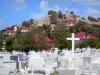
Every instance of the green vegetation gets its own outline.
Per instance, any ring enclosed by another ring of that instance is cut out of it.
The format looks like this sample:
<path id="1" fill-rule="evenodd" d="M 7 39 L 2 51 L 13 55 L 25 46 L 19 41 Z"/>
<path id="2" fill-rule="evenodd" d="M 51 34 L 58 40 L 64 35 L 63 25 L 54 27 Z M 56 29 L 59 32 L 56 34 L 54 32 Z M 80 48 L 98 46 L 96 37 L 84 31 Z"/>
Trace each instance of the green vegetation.
<path id="1" fill-rule="evenodd" d="M 76 47 L 81 48 L 86 47 L 90 46 L 88 47 L 96 48 L 100 48 L 100 40 L 98 39 L 85 39 L 87 40 L 83 40 L 83 41 L 76 44 Z"/>
<path id="2" fill-rule="evenodd" d="M 76 43 L 76 47 L 80 48 L 89 46 L 91 47 L 100 48 L 100 25 L 94 24 L 89 24 L 80 20 L 79 21 L 75 26 L 71 27 L 66 26 L 66 24 L 64 20 L 66 19 L 66 14 L 64 14 L 60 11 L 56 12 L 57 11 L 50 10 L 49 12 L 48 10 L 48 15 L 50 18 L 50 24 L 54 24 L 57 26 L 53 29 L 55 30 L 51 30 L 50 26 L 49 25 L 43 24 L 43 26 L 39 27 L 39 26 L 37 27 L 35 26 L 36 24 L 35 20 L 31 19 L 29 20 L 31 21 L 24 21 L 22 22 L 22 26 L 25 26 L 31 29 L 29 31 L 25 33 L 21 33 L 21 30 L 19 30 L 12 35 L 8 36 L 9 35 L 3 35 L 2 31 L 0 31 L 0 49 L 3 45 L 2 43 L 5 39 L 6 43 L 6 50 L 10 51 L 13 50 L 21 50 L 21 51 L 27 48 L 30 49 L 37 50 L 35 51 L 40 50 L 46 49 L 44 50 L 46 50 L 52 47 L 46 45 L 44 42 L 44 40 L 45 36 L 49 36 L 50 38 L 54 40 L 55 46 L 56 47 L 58 47 L 60 49 L 67 48 L 71 48 L 71 41 L 67 41 L 66 38 L 70 36 L 72 32 L 77 33 L 83 31 L 97 36 L 99 38 L 97 39 L 87 39 L 80 42 Z M 75 14 L 72 10 L 71 12 L 67 11 L 67 13 L 70 13 L 75 18 L 80 16 L 76 15 Z M 96 22 L 98 21 L 94 18 L 90 16 L 87 18 L 91 21 L 96 21 Z M 83 16 L 81 19 L 85 20 L 85 19 Z"/>

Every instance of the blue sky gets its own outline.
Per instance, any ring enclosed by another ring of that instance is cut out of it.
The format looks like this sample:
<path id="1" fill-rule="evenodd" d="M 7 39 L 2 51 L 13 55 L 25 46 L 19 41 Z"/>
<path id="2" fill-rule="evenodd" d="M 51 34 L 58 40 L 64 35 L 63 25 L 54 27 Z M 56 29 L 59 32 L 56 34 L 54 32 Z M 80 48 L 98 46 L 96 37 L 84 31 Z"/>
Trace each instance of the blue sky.
<path id="1" fill-rule="evenodd" d="M 47 16 L 47 11 L 51 9 L 54 10 L 59 11 L 57 10 L 61 10 L 64 14 L 66 10 L 70 10 L 69 11 L 73 10 L 75 13 L 75 14 L 86 17 L 89 15 L 91 15 L 95 17 L 100 17 L 100 0 L 1 0 L 0 5 L 0 29 L 4 29 L 3 28 L 11 26 L 15 24 L 21 25 L 22 21 L 27 20 L 29 20 L 31 18 L 39 19 L 40 18 Z"/>

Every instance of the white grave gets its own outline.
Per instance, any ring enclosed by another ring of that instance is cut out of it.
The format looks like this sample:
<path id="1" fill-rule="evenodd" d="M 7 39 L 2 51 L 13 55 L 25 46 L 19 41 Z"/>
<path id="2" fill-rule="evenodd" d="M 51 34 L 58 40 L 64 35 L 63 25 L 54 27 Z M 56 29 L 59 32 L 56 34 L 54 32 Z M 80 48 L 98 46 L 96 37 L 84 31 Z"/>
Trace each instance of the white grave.
<path id="1" fill-rule="evenodd" d="M 10 66 L 6 65 L 2 65 L 1 67 L 0 65 L 0 75 L 9 75 L 10 70 L 9 69 Z"/>

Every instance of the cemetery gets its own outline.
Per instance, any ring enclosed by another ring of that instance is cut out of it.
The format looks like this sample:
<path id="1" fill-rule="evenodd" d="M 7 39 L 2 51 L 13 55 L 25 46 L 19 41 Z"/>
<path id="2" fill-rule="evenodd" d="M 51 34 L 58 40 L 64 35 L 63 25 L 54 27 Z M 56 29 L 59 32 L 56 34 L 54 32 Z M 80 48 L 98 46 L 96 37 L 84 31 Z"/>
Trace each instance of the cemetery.
<path id="1" fill-rule="evenodd" d="M 68 0 L 41 0 L 40 4 L 36 3 L 35 5 L 35 1 L 40 1 L 38 0 L 11 0 L 7 2 L 4 1 L 5 5 L 1 4 L 0 3 L 1 7 L 5 7 L 2 9 L 7 10 L 0 13 L 0 26 L 2 26 L 7 27 L 1 30 L 0 31 L 0 75 L 100 75 L 100 20 L 99 15 L 100 11 L 92 6 L 92 9 L 89 5 L 100 5 L 100 1 L 94 0 L 92 0 L 89 4 L 89 0 L 82 0 L 82 2 L 80 0 L 70 0 L 67 2 L 64 2 Z M 76 4 L 75 7 L 78 6 L 75 9 L 70 7 L 70 8 L 63 7 L 63 9 L 59 7 L 56 2 L 60 4 L 65 6 L 68 2 L 68 7 L 72 1 L 72 6 L 73 5 Z M 11 24 L 16 22 L 20 25 L 15 24 L 11 26 L 10 25 Z M 3 26 L 6 24 L 10 24 L 9 25 L 9 27 Z M 39 10 L 36 8 L 36 4 L 38 4 Z M 82 3 L 84 4 L 83 8 L 82 6 L 81 8 Z M 5 8 L 7 7 L 12 7 L 8 9 Z M 80 11 L 76 9 L 79 7 Z M 29 14 L 31 18 L 29 21 Z M 56 3 L 56 4 L 52 6 L 53 3 Z M 49 1 L 51 1 L 51 4 L 49 4 Z M 67 12 L 62 11 L 60 10 L 64 10 Z M 3 23 L 3 19 L 4 21 L 6 23 Z M 87 4 L 87 6 L 85 6 L 85 4 Z M 23 20 L 23 22 L 19 22 Z M 93 16 L 89 16 L 92 15 L 93 14 Z M 95 13 L 96 16 L 94 16 Z M 78 3 L 73 3 L 76 2 Z M 84 17 L 81 16 L 83 15 Z M 87 18 L 85 17 L 88 16 Z M 7 19 L 7 23 L 6 22 Z"/>
<path id="2" fill-rule="evenodd" d="M 40 51 L 36 52 L 32 50 L 30 50 L 30 53 L 29 51 L 27 56 L 25 52 L 16 51 L 8 52 L 2 51 L 4 52 L 0 52 L 0 75 L 100 75 L 100 49 L 90 48 L 92 47 L 82 48 L 83 49 L 77 48 L 75 50 L 75 41 L 78 40 L 76 41 L 80 40 L 79 38 L 75 38 L 74 33 L 72 33 L 72 37 L 70 38 L 66 38 L 66 40 L 71 40 L 72 42 L 72 48 L 71 50 L 65 49 L 62 50 L 62 51 L 57 48 L 52 49 L 48 51 Z"/>

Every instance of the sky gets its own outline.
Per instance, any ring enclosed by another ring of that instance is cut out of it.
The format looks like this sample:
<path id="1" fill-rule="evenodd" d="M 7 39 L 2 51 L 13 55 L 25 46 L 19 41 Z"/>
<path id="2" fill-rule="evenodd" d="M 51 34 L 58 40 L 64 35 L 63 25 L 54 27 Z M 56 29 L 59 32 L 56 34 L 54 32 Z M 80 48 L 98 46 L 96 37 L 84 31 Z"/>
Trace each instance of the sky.
<path id="1" fill-rule="evenodd" d="M 14 25 L 14 24 L 21 25 L 24 20 L 28 21 L 29 20 L 32 18 L 35 19 L 39 19 L 43 17 L 46 17 L 47 15 L 47 11 L 49 10 L 53 10 L 57 11 L 61 10 L 64 13 L 66 13 L 67 9 L 69 11 L 75 11 L 73 12 L 77 15 L 80 15 L 82 17 L 88 17 L 90 15 L 96 17 L 100 17 L 100 0 L 0 0 L 1 1 L 0 4 L 0 29 Z"/>

